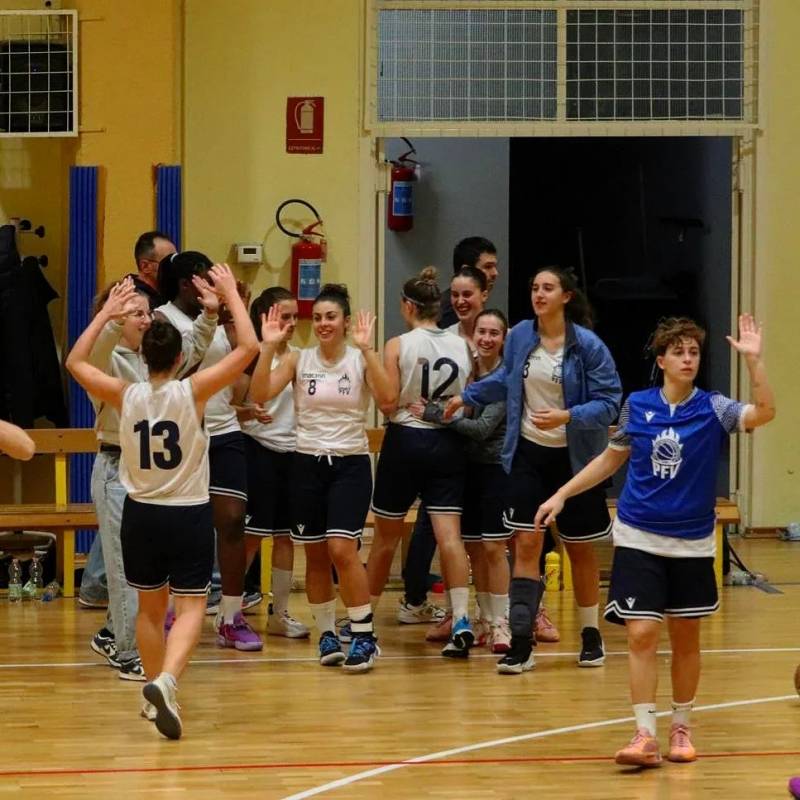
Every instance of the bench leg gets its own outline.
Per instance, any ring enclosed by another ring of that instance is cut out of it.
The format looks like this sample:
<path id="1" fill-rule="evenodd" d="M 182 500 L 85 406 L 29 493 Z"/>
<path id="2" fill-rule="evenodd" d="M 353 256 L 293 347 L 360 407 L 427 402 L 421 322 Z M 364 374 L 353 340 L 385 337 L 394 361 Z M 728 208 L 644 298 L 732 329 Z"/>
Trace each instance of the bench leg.
<path id="1" fill-rule="evenodd" d="M 272 550 L 273 546 L 273 537 L 269 536 L 262 537 L 260 554 L 261 560 L 261 592 L 264 597 L 267 598 L 271 589 Z"/>
<path id="2" fill-rule="evenodd" d="M 57 563 L 56 567 L 57 577 L 61 583 L 64 598 L 71 598 L 75 596 L 75 530 L 68 529 L 62 531 L 56 540 L 56 547 Z"/>

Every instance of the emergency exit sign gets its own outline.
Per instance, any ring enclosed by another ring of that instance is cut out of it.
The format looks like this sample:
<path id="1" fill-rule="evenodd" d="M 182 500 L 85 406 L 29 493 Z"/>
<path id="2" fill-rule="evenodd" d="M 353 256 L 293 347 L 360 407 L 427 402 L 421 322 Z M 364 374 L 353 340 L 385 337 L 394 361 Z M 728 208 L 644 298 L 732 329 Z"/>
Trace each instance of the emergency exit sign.
<path id="1" fill-rule="evenodd" d="M 287 102 L 286 127 L 286 153 L 318 154 L 323 152 L 324 110 L 324 97 L 288 97 Z"/>

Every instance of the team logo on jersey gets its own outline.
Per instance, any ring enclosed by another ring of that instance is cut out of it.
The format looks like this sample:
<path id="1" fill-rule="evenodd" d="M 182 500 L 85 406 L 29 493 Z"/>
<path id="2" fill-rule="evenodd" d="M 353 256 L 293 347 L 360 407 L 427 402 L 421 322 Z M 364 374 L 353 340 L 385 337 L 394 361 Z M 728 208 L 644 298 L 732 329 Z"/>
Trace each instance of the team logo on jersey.
<path id="1" fill-rule="evenodd" d="M 633 609 L 634 605 L 635 605 L 636 599 L 635 597 L 626 597 L 625 601 L 629 609 Z"/>
<path id="2" fill-rule="evenodd" d="M 645 414 L 645 418 L 648 423 L 652 420 L 655 415 L 655 412 L 651 411 L 646 411 Z"/>
<path id="3" fill-rule="evenodd" d="M 351 389 L 351 380 L 348 374 L 344 373 L 338 380 L 338 393 L 341 395 L 350 395 Z"/>
<path id="4" fill-rule="evenodd" d="M 297 527 L 299 534 L 302 535 L 305 528 L 305 524 L 301 523 L 297 523 L 296 527 Z"/>
<path id="5" fill-rule="evenodd" d="M 671 427 L 663 431 L 654 439 L 651 457 L 654 476 L 664 479 L 673 479 L 678 471 L 682 462 L 681 452 L 683 446 L 680 442 L 680 437 Z"/>
<path id="6" fill-rule="evenodd" d="M 563 372 L 562 363 L 560 361 L 554 364 L 551 376 L 551 381 L 555 384 L 562 384 L 563 378 Z"/>

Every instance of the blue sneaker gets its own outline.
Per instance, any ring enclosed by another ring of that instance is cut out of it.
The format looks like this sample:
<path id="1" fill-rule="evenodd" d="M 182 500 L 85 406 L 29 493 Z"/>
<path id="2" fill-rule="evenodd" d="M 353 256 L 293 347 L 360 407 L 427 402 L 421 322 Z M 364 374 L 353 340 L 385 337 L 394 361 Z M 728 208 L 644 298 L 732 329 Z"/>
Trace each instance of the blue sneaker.
<path id="1" fill-rule="evenodd" d="M 353 636 L 351 627 L 351 623 L 348 618 L 344 618 L 345 621 L 339 620 L 338 622 L 342 623 L 339 629 L 339 638 L 340 642 L 348 644 L 352 642 Z"/>
<path id="2" fill-rule="evenodd" d="M 442 655 L 446 657 L 457 658 L 467 658 L 470 647 L 474 644 L 475 638 L 468 617 L 464 616 L 453 622 L 452 633 L 450 640 L 445 646 L 442 651 Z"/>
<path id="3" fill-rule="evenodd" d="M 365 672 L 372 669 L 375 658 L 381 653 L 377 645 L 376 637 L 372 634 L 358 634 L 353 637 L 349 652 L 343 666 L 343 669 L 350 672 Z"/>
<path id="4" fill-rule="evenodd" d="M 345 661 L 346 657 L 342 650 L 339 638 L 331 631 L 326 631 L 321 634 L 319 641 L 320 664 L 324 666 L 337 666 L 341 664 Z"/>

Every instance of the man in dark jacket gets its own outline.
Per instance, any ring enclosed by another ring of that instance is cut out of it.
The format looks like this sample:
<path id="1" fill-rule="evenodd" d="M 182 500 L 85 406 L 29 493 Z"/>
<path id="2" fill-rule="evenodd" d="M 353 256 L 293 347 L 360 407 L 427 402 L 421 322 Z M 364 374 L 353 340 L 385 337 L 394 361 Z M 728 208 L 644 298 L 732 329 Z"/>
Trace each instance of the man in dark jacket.
<path id="1" fill-rule="evenodd" d="M 480 269 L 485 273 L 488 285 L 488 290 L 490 294 L 498 277 L 497 254 L 495 245 L 488 239 L 476 236 L 466 238 L 458 242 L 453 251 L 453 274 L 457 274 L 463 267 L 468 266 Z M 449 286 L 444 286 L 442 290 L 441 315 L 438 325 L 443 329 L 448 328 L 459 321 L 451 305 Z"/>
<path id="2" fill-rule="evenodd" d="M 134 255 L 138 273 L 131 276 L 137 289 L 145 294 L 148 298 L 151 312 L 165 302 L 158 290 L 158 271 L 160 260 L 176 252 L 176 247 L 167 234 L 157 231 L 149 231 L 140 235 L 135 244 Z"/>

